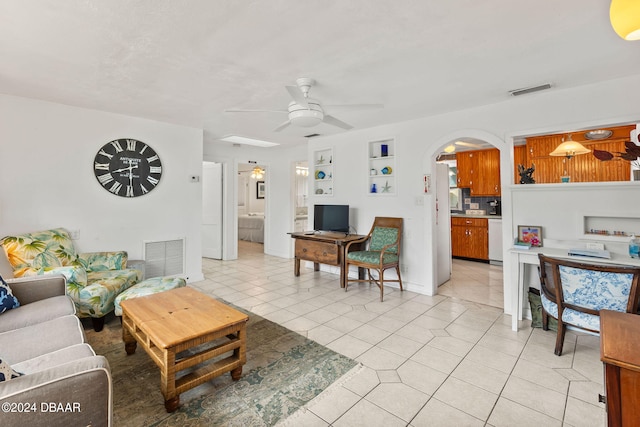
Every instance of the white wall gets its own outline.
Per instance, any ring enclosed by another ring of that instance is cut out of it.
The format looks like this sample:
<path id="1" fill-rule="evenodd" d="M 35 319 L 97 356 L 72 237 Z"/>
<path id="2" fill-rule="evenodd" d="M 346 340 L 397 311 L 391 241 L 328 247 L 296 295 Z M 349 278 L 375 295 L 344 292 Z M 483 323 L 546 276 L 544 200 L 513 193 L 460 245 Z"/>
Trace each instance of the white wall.
<path id="1" fill-rule="evenodd" d="M 516 225 L 525 223 L 524 212 L 512 206 L 513 158 L 513 137 L 546 132 L 550 133 L 640 120 L 640 103 L 631 95 L 630 88 L 640 88 L 640 75 L 593 85 L 564 89 L 556 89 L 517 98 L 505 98 L 504 102 L 446 114 L 358 131 L 351 131 L 332 136 L 314 138 L 310 141 L 308 157 L 311 162 L 313 149 L 334 147 L 334 196 L 331 203 L 347 203 L 354 209 L 353 222 L 359 233 L 366 232 L 375 216 L 401 216 L 405 218 L 405 230 L 402 262 L 407 269 L 402 278 L 410 290 L 430 294 L 436 293 L 434 264 L 435 252 L 435 197 L 422 194 L 423 174 L 434 174 L 435 157 L 443 147 L 463 136 L 474 136 L 490 142 L 501 150 L 501 165 L 504 247 L 508 250 Z M 383 197 L 369 196 L 366 183 L 367 171 L 367 142 L 395 137 L 396 149 L 397 197 Z M 550 219 L 580 209 L 572 206 L 541 205 L 535 209 L 527 209 L 526 216 L 535 218 L 544 211 Z M 505 311 L 510 312 L 510 287 L 505 285 Z M 505 256 L 504 277 L 510 277 L 511 265 Z M 617 202 L 613 201 L 606 209 L 615 210 Z M 310 204 L 318 203 L 315 196 L 310 194 Z M 567 186 L 566 191 L 571 192 L 573 187 Z M 323 202 L 329 202 L 325 196 Z"/>
<path id="2" fill-rule="evenodd" d="M 200 229 L 202 210 L 200 183 L 190 183 L 188 176 L 202 174 L 202 130 L 137 118 L 11 96 L 0 95 L 0 156 L 2 163 L 0 170 L 0 236 L 59 227 L 80 231 L 79 238 L 74 242 L 79 251 L 126 250 L 130 259 L 141 259 L 144 240 L 159 240 L 186 237 L 186 275 L 190 281 L 202 280 L 201 241 Z M 157 187 L 147 195 L 135 198 L 124 198 L 113 195 L 100 186 L 93 173 L 93 163 L 96 152 L 110 140 L 129 137 L 143 141 L 156 150 L 162 160 L 163 176 Z"/>
<path id="3" fill-rule="evenodd" d="M 236 147 L 227 143 L 216 141 L 206 141 L 204 145 L 204 160 L 224 163 L 224 175 L 223 179 L 225 203 L 225 227 L 223 241 L 223 259 L 237 259 L 237 186 L 238 164 L 247 163 L 254 161 L 265 168 L 267 172 L 264 178 L 266 187 L 265 204 L 265 235 L 264 250 L 266 254 L 287 258 L 293 257 L 291 238 L 287 233 L 293 231 L 294 223 L 294 177 L 295 162 L 306 160 L 307 152 L 305 144 L 291 148 L 278 147 L 264 148 L 246 146 Z"/>

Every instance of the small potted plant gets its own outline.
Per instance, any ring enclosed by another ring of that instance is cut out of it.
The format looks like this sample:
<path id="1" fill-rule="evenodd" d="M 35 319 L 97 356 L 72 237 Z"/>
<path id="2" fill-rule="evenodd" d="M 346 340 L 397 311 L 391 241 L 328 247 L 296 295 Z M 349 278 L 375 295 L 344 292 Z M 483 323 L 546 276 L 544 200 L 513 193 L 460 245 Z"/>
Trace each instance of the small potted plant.
<path id="1" fill-rule="evenodd" d="M 640 180 L 640 147 L 631 141 L 625 141 L 625 152 L 612 152 L 594 149 L 593 154 L 599 161 L 608 161 L 616 159 L 626 160 L 630 162 L 633 172 L 635 182 L 636 181 Z"/>

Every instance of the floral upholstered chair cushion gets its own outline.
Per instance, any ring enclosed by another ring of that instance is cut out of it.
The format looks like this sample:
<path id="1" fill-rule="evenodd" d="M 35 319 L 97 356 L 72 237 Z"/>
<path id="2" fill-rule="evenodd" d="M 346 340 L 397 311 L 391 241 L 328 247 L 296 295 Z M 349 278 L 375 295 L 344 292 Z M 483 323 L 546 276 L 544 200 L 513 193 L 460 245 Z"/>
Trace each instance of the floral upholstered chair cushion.
<path id="1" fill-rule="evenodd" d="M 393 245 L 398 239 L 398 228 L 379 227 L 375 227 L 371 235 L 371 237 L 368 250 L 362 251 L 354 251 L 348 253 L 348 258 L 355 261 L 375 264 L 379 263 L 381 252 L 385 247 L 385 246 L 392 245 L 385 250 L 383 257 L 383 264 L 398 262 L 398 250 L 397 245 Z"/>
<path id="2" fill-rule="evenodd" d="M 68 232 L 64 229 L 60 228 L 2 238 L 2 244 L 9 263 L 13 268 L 15 277 L 31 276 L 47 274 L 63 274 L 66 279 L 67 294 L 74 300 L 78 316 L 100 318 L 114 309 L 114 302 L 116 295 L 134 284 L 138 281 L 138 271 L 126 269 L 127 253 L 123 251 L 113 252 L 77 253 Z"/>
<path id="3" fill-rule="evenodd" d="M 580 269 L 561 265 L 559 270 L 562 287 L 562 292 L 565 303 L 596 310 L 607 309 L 622 312 L 626 312 L 633 276 L 632 274 L 613 273 Z M 599 316 L 581 312 L 570 308 L 564 308 L 562 316 L 562 320 L 567 323 L 594 331 L 600 331 L 600 320 Z M 558 306 L 541 293 L 541 300 L 544 308 L 553 317 L 558 318 Z"/>

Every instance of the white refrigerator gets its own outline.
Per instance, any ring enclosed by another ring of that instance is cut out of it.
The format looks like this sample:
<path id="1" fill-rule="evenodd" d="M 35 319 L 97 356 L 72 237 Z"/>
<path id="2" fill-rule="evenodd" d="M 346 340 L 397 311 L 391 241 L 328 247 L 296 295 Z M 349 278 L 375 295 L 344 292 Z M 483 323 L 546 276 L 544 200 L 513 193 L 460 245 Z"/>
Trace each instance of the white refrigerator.
<path id="1" fill-rule="evenodd" d="M 437 240 L 436 263 L 436 275 L 437 285 L 439 286 L 450 280 L 452 267 L 451 248 L 450 206 L 449 201 L 450 192 L 449 181 L 449 165 L 442 163 L 436 163 L 436 177 L 435 184 L 436 206 L 436 236 Z"/>

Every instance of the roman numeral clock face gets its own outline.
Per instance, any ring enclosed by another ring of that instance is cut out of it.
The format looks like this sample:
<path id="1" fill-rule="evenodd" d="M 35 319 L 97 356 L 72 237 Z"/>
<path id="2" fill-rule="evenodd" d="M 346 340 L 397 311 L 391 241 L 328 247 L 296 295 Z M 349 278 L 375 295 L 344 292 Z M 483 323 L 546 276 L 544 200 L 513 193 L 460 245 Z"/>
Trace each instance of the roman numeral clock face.
<path id="1" fill-rule="evenodd" d="M 143 142 L 133 139 L 118 139 L 105 144 L 97 153 L 94 160 L 94 173 L 99 183 L 108 191 L 118 196 L 125 197 L 137 197 L 146 194 L 154 189 L 159 183 L 162 173 L 162 165 L 158 155 L 153 149 Z"/>

